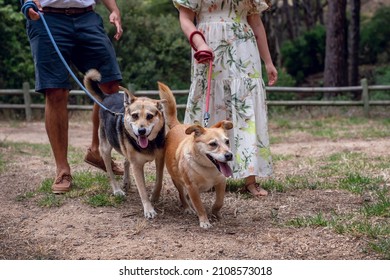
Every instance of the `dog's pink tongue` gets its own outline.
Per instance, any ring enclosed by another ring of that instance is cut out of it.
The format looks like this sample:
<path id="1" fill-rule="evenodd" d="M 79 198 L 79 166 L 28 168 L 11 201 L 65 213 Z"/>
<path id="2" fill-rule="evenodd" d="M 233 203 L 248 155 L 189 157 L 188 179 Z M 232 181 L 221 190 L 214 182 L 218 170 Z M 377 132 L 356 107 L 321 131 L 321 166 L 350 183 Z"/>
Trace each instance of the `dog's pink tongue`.
<path id="1" fill-rule="evenodd" d="M 148 145 L 148 138 L 144 136 L 139 136 L 138 139 L 139 144 L 141 148 L 146 148 Z"/>
<path id="2" fill-rule="evenodd" d="M 230 167 L 227 163 L 219 162 L 218 165 L 219 163 L 220 170 L 222 174 L 226 177 L 231 177 L 233 175 L 232 172 L 231 168 Z"/>

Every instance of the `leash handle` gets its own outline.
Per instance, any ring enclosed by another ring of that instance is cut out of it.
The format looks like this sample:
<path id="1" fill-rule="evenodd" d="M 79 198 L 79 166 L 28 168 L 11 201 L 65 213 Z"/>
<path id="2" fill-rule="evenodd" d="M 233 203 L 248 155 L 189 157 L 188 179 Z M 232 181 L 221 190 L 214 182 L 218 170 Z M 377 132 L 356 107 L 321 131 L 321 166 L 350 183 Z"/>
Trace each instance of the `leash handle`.
<path id="1" fill-rule="evenodd" d="M 25 18 L 30 20 L 30 18 L 28 14 L 28 11 L 31 7 L 34 11 L 39 12 L 37 5 L 36 6 L 35 2 L 31 1 L 27 1 L 22 5 L 21 10 L 21 11 L 25 17 Z"/>
<path id="2" fill-rule="evenodd" d="M 206 42 L 204 35 L 200 31 L 196 30 L 194 31 L 190 34 L 189 41 L 192 48 L 196 51 L 198 51 L 198 50 L 195 45 L 193 41 L 193 37 L 196 35 L 200 35 L 205 42 Z"/>
<path id="3" fill-rule="evenodd" d="M 214 59 L 213 54 L 211 51 L 205 50 L 198 50 L 193 41 L 193 37 L 196 35 L 200 35 L 202 39 L 206 42 L 206 40 L 204 36 L 200 31 L 196 30 L 197 31 L 193 31 L 190 35 L 189 40 L 191 46 L 195 52 L 194 55 L 195 60 L 199 63 L 207 63 L 209 60 L 213 60 Z"/>

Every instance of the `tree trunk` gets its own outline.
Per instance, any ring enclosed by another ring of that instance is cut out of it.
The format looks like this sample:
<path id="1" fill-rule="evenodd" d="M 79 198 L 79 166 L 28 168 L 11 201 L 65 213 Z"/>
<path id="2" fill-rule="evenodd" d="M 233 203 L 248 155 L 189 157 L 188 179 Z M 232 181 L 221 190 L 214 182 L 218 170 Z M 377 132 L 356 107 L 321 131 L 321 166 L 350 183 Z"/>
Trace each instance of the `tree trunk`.
<path id="1" fill-rule="evenodd" d="M 294 38 L 292 39 L 296 39 L 299 36 L 300 32 L 300 26 L 301 18 L 300 14 L 299 1 L 297 0 L 296 1 L 292 1 L 292 7 L 289 7 L 293 9 L 292 24 L 291 28 L 293 29 Z"/>
<path id="2" fill-rule="evenodd" d="M 324 87 L 334 87 L 345 86 L 347 83 L 347 70 L 346 63 L 347 61 L 346 56 L 347 52 L 346 41 L 346 0 L 329 0 L 328 5 L 327 20 L 326 25 L 327 29 L 326 36 L 326 51 L 325 58 L 324 81 Z M 328 100 L 333 94 L 327 94 L 325 96 Z"/>
<path id="3" fill-rule="evenodd" d="M 350 11 L 351 17 L 349 25 L 349 34 L 348 47 L 348 80 L 350 86 L 354 86 L 359 84 L 359 52 L 360 30 L 360 12 L 361 0 L 350 0 Z M 357 100 L 361 98 L 361 92 L 354 92 L 354 99 Z"/>
<path id="4" fill-rule="evenodd" d="M 325 5 L 324 3 L 324 6 L 321 2 L 321 0 L 316 0 L 316 6 L 317 12 L 316 17 L 320 24 L 324 25 L 323 10 L 323 9 Z"/>
<path id="5" fill-rule="evenodd" d="M 286 19 L 285 19 L 288 35 L 289 40 L 291 40 L 295 39 L 296 36 L 294 27 L 295 27 L 292 19 L 290 11 L 291 11 L 291 8 L 288 3 L 288 0 L 283 0 L 282 12 L 284 15 Z"/>

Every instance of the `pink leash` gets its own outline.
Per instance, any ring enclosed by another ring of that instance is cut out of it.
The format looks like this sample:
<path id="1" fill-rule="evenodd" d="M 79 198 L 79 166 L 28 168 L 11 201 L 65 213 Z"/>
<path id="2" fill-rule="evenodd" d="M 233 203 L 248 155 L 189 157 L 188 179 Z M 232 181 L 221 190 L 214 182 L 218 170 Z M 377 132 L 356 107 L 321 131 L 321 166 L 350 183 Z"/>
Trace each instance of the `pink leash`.
<path id="1" fill-rule="evenodd" d="M 211 84 L 212 75 L 213 57 L 214 59 L 213 54 L 211 51 L 198 51 L 194 44 L 192 40 L 193 36 L 197 34 L 201 36 L 204 41 L 206 42 L 204 35 L 199 31 L 195 31 L 191 33 L 189 40 L 192 47 L 195 51 L 194 56 L 195 60 L 199 63 L 209 63 L 209 67 L 207 83 L 206 100 L 206 106 L 204 116 L 204 127 L 208 127 L 208 122 L 210 118 L 209 107 L 210 100 Z"/>

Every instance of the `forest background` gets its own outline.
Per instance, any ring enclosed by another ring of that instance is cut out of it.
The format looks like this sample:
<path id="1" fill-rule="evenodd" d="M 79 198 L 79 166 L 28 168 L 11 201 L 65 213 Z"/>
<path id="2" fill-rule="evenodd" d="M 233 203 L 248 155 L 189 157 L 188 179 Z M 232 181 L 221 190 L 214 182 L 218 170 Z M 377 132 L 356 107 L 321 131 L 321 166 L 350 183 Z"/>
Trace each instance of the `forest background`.
<path id="1" fill-rule="evenodd" d="M 271 54 L 279 72 L 278 86 L 350 86 L 359 84 L 362 77 L 367 78 L 370 84 L 390 84 L 390 0 L 271 0 L 272 7 L 262 14 L 262 18 L 266 28 Z M 188 89 L 190 82 L 190 46 L 179 26 L 178 13 L 170 0 L 116 0 L 121 11 L 124 34 L 120 40 L 113 42 L 123 75 L 123 81 L 133 85 L 136 90 L 156 90 L 156 81 L 163 81 L 175 89 Z M 25 18 L 20 12 L 19 0 L 0 0 L 0 39 L 2 43 L 0 50 L 0 88 L 21 88 L 23 81 L 34 85 L 34 67 L 25 28 Z M 108 35 L 112 38 L 115 31 L 113 26 L 108 23 L 108 12 L 102 4 L 98 4 L 96 8 L 103 18 Z M 296 94 L 272 95 L 268 99 L 297 99 Z M 381 91 L 375 99 L 389 99 L 389 93 Z M 320 95 L 313 98 L 321 99 L 335 97 Z M 355 93 L 352 99 L 360 99 L 359 93 Z"/>

